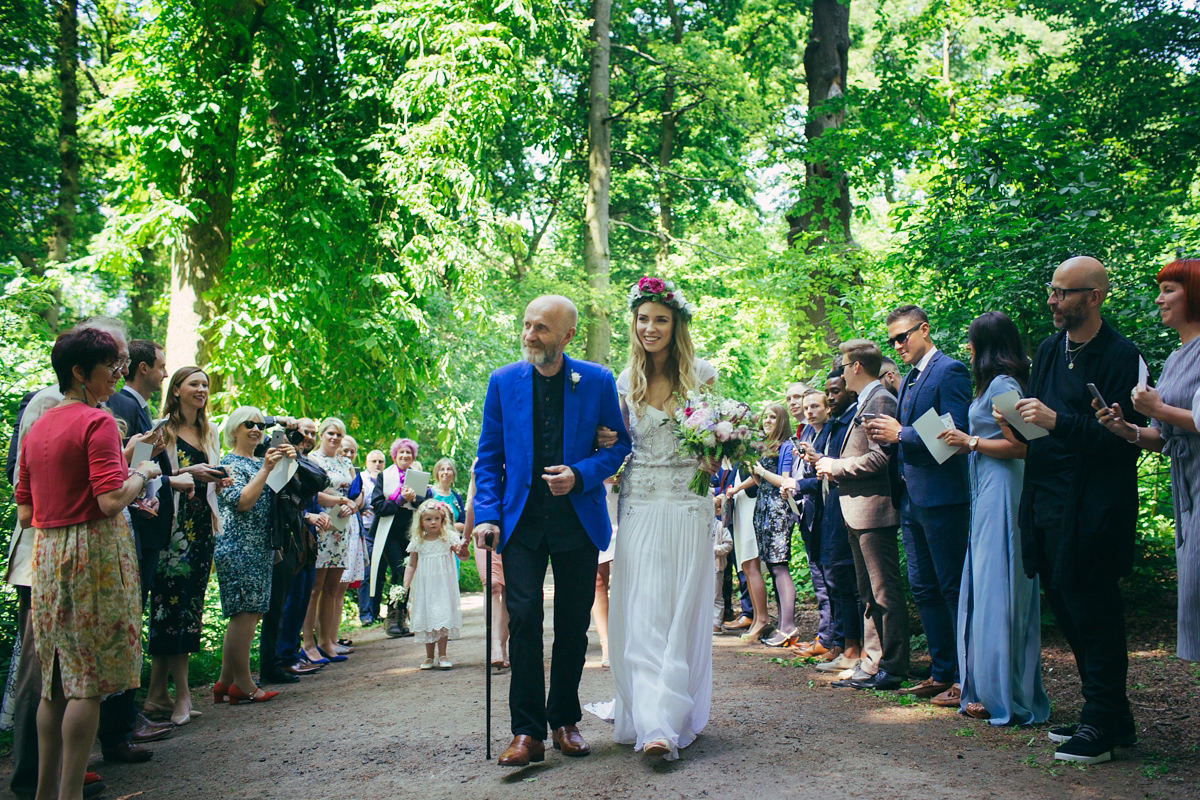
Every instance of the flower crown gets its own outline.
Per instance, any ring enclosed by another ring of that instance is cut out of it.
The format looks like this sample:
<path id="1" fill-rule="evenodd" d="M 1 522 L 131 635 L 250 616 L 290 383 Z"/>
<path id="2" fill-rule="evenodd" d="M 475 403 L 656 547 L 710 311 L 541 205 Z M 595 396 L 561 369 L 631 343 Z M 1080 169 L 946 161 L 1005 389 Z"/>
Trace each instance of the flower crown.
<path id="1" fill-rule="evenodd" d="M 687 301 L 681 290 L 677 289 L 674 282 L 644 275 L 631 289 L 628 298 L 629 310 L 634 311 L 639 304 L 646 302 L 656 302 L 674 308 L 686 322 L 690 322 L 694 312 L 694 306 Z"/>

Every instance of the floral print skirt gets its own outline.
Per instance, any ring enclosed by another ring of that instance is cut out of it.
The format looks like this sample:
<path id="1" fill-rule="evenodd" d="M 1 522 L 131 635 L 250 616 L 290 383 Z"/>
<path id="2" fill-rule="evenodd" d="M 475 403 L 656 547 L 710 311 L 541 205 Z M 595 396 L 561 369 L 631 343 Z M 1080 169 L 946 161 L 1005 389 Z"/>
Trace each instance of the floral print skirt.
<path id="1" fill-rule="evenodd" d="M 123 515 L 77 525 L 36 530 L 31 612 L 36 651 L 42 666 L 42 697 L 51 699 L 56 656 L 58 660 L 65 697 L 72 700 L 107 695 L 139 686 L 142 662 L 141 623 L 141 593 L 137 560 L 132 533 Z"/>

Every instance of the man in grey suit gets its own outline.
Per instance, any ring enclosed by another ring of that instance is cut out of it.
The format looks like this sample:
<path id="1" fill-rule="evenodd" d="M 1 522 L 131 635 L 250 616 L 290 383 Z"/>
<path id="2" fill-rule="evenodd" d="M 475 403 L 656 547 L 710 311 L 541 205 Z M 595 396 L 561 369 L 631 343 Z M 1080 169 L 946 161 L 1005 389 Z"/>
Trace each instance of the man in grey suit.
<path id="1" fill-rule="evenodd" d="M 864 605 L 864 658 L 848 684 L 854 688 L 898 689 L 909 668 L 910 655 L 906 605 L 899 569 L 898 533 L 899 513 L 893 503 L 888 472 L 889 454 L 868 437 L 864 422 L 881 414 L 896 415 L 896 398 L 878 381 L 882 355 L 876 343 L 860 339 L 847 341 L 840 346 L 847 390 L 858 393 L 858 412 L 850 426 L 838 457 L 826 456 L 816 463 L 817 474 L 837 482 L 842 512 L 855 561 L 859 595 Z"/>

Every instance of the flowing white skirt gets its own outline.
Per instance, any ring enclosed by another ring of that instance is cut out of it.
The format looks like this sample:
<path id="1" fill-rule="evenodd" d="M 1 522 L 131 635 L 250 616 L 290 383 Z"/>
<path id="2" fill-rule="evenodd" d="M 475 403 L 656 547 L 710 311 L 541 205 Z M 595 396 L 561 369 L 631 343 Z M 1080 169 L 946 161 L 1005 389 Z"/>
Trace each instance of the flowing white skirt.
<path id="1" fill-rule="evenodd" d="M 611 664 L 617 695 L 612 713 L 615 740 L 641 750 L 647 742 L 662 738 L 671 748 L 666 760 L 678 759 L 678 749 L 689 745 L 708 722 L 712 695 L 712 621 L 714 553 L 711 537 L 711 499 L 694 496 L 625 501 L 610 583 L 609 627 Z"/>

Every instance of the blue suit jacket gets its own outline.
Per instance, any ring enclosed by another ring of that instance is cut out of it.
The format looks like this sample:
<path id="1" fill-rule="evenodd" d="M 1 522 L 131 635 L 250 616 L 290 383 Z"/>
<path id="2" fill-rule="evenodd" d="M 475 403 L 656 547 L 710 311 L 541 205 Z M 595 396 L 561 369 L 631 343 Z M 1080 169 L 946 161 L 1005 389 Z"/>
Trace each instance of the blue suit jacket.
<path id="1" fill-rule="evenodd" d="M 488 383 L 476 468 L 475 524 L 494 523 L 502 530 L 497 550 L 502 551 L 522 515 L 534 481 L 543 479 L 533 475 L 533 365 L 517 361 L 493 372 Z M 597 364 L 565 357 L 566 387 L 564 393 L 564 464 L 577 470 L 583 482 L 568 497 L 591 541 L 601 550 L 607 549 L 612 531 L 605 500 L 604 479 L 615 474 L 631 450 L 631 442 L 622 417 L 612 371 Z M 610 448 L 597 449 L 594 444 L 596 428 L 601 424 L 618 432 L 618 442 Z M 580 375 L 577 383 L 572 381 L 573 374 Z"/>
<path id="2" fill-rule="evenodd" d="M 903 476 L 910 499 L 918 506 L 933 507 L 969 502 L 968 458 L 965 454 L 955 455 L 939 466 L 911 425 L 932 407 L 939 415 L 950 413 L 958 430 L 968 431 L 968 410 L 973 395 L 970 373 L 962 363 L 937 351 L 911 386 L 905 380 L 898 397 L 898 419 L 902 427 L 899 446 L 903 462 Z M 900 459 L 892 458 L 889 463 L 889 473 L 892 478 L 893 500 L 898 506 L 901 496 L 899 481 Z"/>

